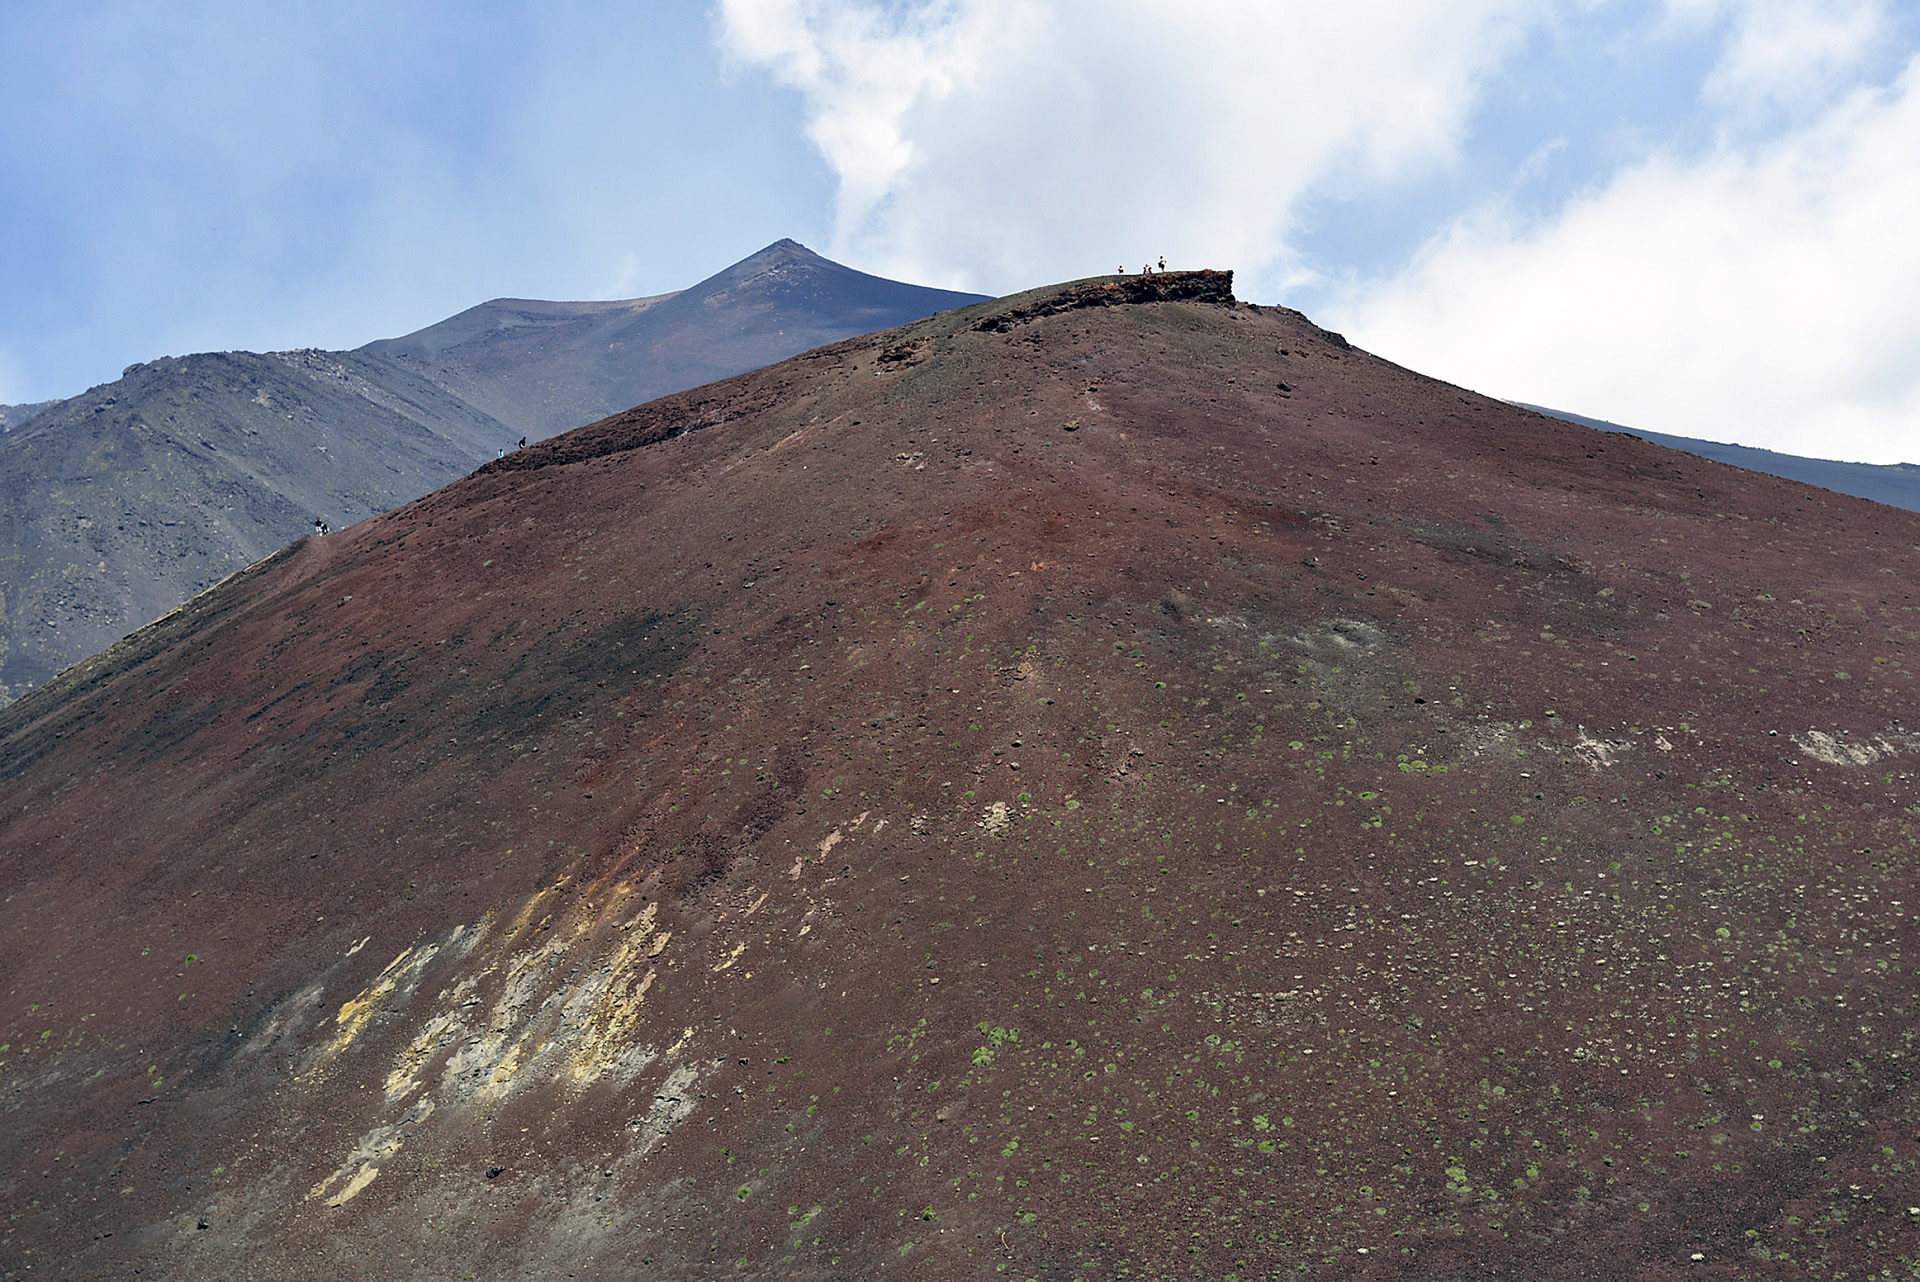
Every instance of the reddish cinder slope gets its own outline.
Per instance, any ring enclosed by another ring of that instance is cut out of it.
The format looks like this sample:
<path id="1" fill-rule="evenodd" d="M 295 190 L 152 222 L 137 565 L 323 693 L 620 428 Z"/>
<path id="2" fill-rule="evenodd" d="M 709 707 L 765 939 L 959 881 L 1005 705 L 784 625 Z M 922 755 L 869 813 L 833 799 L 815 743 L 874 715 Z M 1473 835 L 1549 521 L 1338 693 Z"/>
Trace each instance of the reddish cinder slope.
<path id="1" fill-rule="evenodd" d="M 958 311 L 648 405 L 528 450 L 408 507 L 265 561 L 0 715 L 0 1269 L 8 1276 L 315 1277 L 1253 1277 L 1791 1277 L 1914 1256 L 1913 937 L 1912 627 L 1918 518 L 1521 412 L 1391 366 L 1286 311 L 1233 304 L 1222 275 L 1067 285 Z"/>

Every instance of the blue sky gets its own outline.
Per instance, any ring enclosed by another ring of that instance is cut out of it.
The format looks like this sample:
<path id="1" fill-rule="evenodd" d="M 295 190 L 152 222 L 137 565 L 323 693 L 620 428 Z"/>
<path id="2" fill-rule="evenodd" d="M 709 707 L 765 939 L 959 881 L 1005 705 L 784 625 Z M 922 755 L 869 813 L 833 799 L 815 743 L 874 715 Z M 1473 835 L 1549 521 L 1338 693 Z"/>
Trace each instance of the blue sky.
<path id="1" fill-rule="evenodd" d="M 415 328 L 491 296 L 619 297 L 678 289 L 784 235 L 860 268 L 919 282 L 999 293 L 1146 261 L 1235 267 L 1242 298 L 1290 304 L 1393 360 L 1480 390 L 1679 434 L 1868 462 L 1920 458 L 1920 12 L 1891 0 L 1142 0 L 720 0 L 679 3 L 101 3 L 10 0 L 0 23 L 0 403 L 68 396 L 153 356 L 223 348 L 344 347 Z"/>

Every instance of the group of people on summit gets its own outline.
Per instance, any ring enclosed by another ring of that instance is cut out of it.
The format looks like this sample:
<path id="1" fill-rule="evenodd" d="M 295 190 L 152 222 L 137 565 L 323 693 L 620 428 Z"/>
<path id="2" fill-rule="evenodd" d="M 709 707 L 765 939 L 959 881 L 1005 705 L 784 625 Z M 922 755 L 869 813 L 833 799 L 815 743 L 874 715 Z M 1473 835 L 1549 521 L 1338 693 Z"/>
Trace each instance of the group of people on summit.
<path id="1" fill-rule="evenodd" d="M 1157 266 L 1152 263 L 1145 264 L 1141 270 L 1141 275 L 1153 275 L 1156 271 L 1164 272 L 1166 268 L 1166 260 L 1162 255 L 1158 260 Z M 1117 270 L 1117 274 L 1123 275 L 1128 274 L 1125 266 L 1121 265 Z"/>

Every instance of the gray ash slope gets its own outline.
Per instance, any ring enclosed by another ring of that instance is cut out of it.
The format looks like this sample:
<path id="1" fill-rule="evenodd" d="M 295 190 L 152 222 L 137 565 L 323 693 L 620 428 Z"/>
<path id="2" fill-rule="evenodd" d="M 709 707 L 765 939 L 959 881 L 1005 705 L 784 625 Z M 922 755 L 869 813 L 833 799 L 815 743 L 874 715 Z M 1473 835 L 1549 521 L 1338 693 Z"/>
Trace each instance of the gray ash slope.
<path id="1" fill-rule="evenodd" d="M 508 440 L 507 428 L 423 379 L 353 353 L 307 352 L 265 355 L 238 351 L 169 358 L 132 367 L 119 380 L 58 404 L 0 443 L 0 488 L 10 499 L 0 513 L 0 697 L 16 696 L 312 528 L 316 516 L 340 526 L 392 508 L 469 470 Z"/>
<path id="2" fill-rule="evenodd" d="M 57 399 L 47 401 L 8 405 L 0 405 L 0 435 L 23 428 L 29 420 L 60 403 Z"/>

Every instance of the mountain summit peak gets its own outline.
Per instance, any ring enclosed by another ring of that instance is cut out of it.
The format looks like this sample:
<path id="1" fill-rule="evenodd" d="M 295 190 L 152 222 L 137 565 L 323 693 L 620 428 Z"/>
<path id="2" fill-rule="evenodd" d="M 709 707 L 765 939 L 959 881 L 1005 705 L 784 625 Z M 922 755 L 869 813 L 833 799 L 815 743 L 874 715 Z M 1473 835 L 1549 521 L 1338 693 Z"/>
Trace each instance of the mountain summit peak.
<path id="1" fill-rule="evenodd" d="M 814 258 L 822 257 L 797 240 L 783 237 L 765 247 L 759 254 L 779 252 Z"/>

